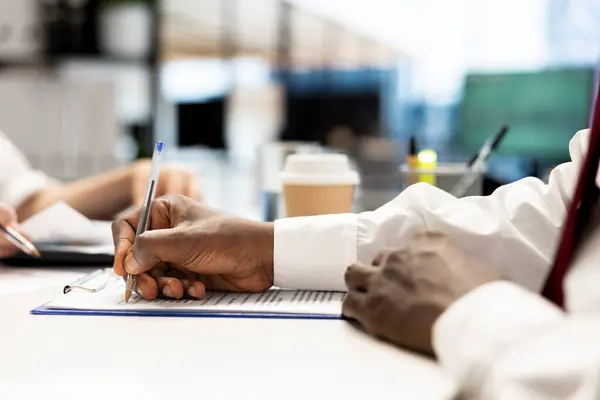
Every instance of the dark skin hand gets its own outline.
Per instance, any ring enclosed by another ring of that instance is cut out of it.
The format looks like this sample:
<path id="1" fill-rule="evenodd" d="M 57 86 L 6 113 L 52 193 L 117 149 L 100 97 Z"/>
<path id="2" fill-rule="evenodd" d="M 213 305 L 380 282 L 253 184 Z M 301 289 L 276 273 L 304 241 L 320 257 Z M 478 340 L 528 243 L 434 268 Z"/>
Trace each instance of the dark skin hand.
<path id="1" fill-rule="evenodd" d="M 128 211 L 113 223 L 113 235 L 115 246 L 114 272 L 122 277 L 129 273 L 136 275 L 136 292 L 147 300 L 153 300 L 160 296 L 178 299 L 185 297 L 202 298 L 207 290 L 257 292 L 264 291 L 273 285 L 273 224 L 241 219 L 210 208 L 184 196 L 174 195 L 159 198 L 154 201 L 151 211 L 149 230 L 135 238 L 140 212 L 139 208 Z"/>
<path id="2" fill-rule="evenodd" d="M 354 321 L 367 333 L 401 347 L 432 356 L 432 330 L 435 322 L 442 313 L 462 296 L 479 286 L 501 278 L 500 274 L 472 257 L 455 245 L 450 238 L 443 234 L 434 232 L 425 232 L 415 236 L 405 248 L 385 251 L 378 254 L 372 265 L 354 264 L 347 269 L 345 280 L 349 291 L 343 303 L 343 315 Z"/>

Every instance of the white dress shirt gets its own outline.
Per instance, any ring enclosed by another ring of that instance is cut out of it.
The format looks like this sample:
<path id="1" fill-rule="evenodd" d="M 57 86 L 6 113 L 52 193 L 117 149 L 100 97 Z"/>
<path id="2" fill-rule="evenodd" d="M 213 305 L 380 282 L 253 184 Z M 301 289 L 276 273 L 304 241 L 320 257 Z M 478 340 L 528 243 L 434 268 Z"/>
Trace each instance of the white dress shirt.
<path id="1" fill-rule="evenodd" d="M 26 158 L 20 150 L 0 131 L 0 203 L 4 203 L 16 208 L 31 195 L 49 185 L 54 181 L 40 171 L 34 170 L 28 162 Z"/>
<path id="2" fill-rule="evenodd" d="M 444 232 L 450 235 L 467 251 L 500 269 L 512 282 L 498 282 L 485 285 L 464 296 L 441 316 L 434 327 L 434 345 L 440 363 L 457 381 L 462 389 L 473 398 L 490 399 L 600 399 L 600 317 L 593 316 L 600 311 L 600 227 L 586 240 L 566 283 L 566 304 L 570 313 L 566 314 L 537 295 L 549 270 L 589 139 L 589 130 L 577 133 L 570 143 L 571 162 L 560 165 L 552 171 L 547 185 L 535 178 L 526 178 L 498 189 L 491 196 L 457 199 L 442 190 L 426 184 L 413 185 L 387 204 L 375 211 L 366 213 L 284 219 L 275 222 L 275 285 L 283 287 L 345 290 L 344 275 L 347 266 L 357 261 L 370 263 L 377 252 L 386 247 L 404 245 L 414 232 L 426 229 Z"/>

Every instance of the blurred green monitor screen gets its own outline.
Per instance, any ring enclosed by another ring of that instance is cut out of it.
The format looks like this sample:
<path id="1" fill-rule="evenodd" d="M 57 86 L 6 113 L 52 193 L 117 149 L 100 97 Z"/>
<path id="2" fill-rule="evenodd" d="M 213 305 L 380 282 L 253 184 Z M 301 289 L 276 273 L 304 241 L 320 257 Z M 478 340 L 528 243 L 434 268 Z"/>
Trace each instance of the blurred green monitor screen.
<path id="1" fill-rule="evenodd" d="M 533 157 L 538 160 L 547 162 L 564 161 L 569 159 L 568 142 L 577 131 L 588 127 L 589 119 L 595 84 L 595 70 L 591 68 L 574 69 L 552 70 L 530 73 L 493 74 L 471 75 L 467 77 L 464 92 L 464 96 L 459 113 L 459 140 L 466 150 L 474 152 L 506 122 L 511 128 L 498 150 L 499 154 Z"/>

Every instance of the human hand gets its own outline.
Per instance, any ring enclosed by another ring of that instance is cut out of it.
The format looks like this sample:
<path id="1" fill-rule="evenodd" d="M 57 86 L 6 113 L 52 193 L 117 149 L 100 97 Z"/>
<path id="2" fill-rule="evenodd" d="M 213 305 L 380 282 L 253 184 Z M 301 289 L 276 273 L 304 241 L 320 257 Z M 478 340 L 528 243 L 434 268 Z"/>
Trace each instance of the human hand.
<path id="1" fill-rule="evenodd" d="M 0 224 L 5 226 L 9 226 L 18 230 L 17 215 L 15 210 L 9 206 L 4 204 L 0 204 Z M 0 234 L 0 258 L 6 258 L 11 256 L 19 250 L 8 240 L 4 234 Z"/>
<path id="2" fill-rule="evenodd" d="M 172 194 L 180 194 L 196 200 L 202 200 L 202 194 L 198 182 L 198 178 L 195 172 L 191 169 L 181 165 L 171 164 L 166 164 L 160 168 L 160 176 L 156 190 L 155 197 Z M 130 169 L 131 187 L 131 200 L 132 204 L 137 206 L 143 203 L 149 176 L 151 169 L 151 160 L 141 160 L 132 164 Z"/>
<path id="3" fill-rule="evenodd" d="M 411 240 L 406 248 L 381 252 L 375 259 L 372 266 L 361 264 L 354 264 L 348 268 L 345 277 L 349 292 L 343 302 L 343 314 L 348 318 L 356 321 L 367 333 L 392 343 L 418 352 L 433 355 L 431 340 L 432 328 L 438 317 L 453 303 L 472 289 L 489 282 L 501 279 L 500 275 L 493 269 L 476 260 L 460 249 L 446 235 L 434 232 L 426 232 L 417 235 Z"/>
<path id="4" fill-rule="evenodd" d="M 241 219 L 207 207 L 193 200 L 180 195 L 173 195 L 155 199 L 151 211 L 149 230 L 135 239 L 140 210 L 136 208 L 127 212 L 112 224 L 115 249 L 114 272 L 122 277 L 129 273 L 136 275 L 137 282 L 136 291 L 147 300 L 157 299 L 160 290 L 164 296 L 180 299 L 185 295 L 198 298 L 203 296 L 205 289 L 214 290 L 259 292 L 270 288 L 273 283 L 273 224 Z"/>

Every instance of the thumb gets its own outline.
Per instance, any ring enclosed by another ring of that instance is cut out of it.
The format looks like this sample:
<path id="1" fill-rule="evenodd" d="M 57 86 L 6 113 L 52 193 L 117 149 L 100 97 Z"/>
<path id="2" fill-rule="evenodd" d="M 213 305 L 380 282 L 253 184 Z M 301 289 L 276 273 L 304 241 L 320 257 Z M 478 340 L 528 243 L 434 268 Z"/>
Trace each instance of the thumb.
<path id="1" fill-rule="evenodd" d="M 177 262 L 180 254 L 178 250 L 181 237 L 179 228 L 171 228 L 169 229 L 163 229 L 147 231 L 136 238 L 133 245 L 125 256 L 124 264 L 124 268 L 127 273 L 136 275 L 144 272 L 161 263 Z"/>

